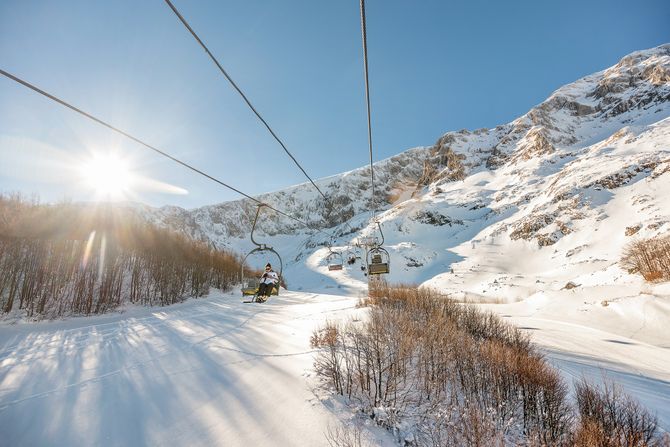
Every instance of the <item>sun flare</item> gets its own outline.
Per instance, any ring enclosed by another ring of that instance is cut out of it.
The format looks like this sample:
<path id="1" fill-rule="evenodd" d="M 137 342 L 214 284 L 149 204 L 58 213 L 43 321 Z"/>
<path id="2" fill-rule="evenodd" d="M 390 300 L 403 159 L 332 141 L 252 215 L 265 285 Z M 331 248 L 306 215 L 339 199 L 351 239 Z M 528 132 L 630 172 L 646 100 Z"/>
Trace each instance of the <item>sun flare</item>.
<path id="1" fill-rule="evenodd" d="M 80 171 L 83 179 L 88 186 L 94 189 L 97 194 L 103 196 L 117 198 L 123 195 L 129 189 L 131 177 L 128 165 L 120 158 L 112 154 L 106 155 L 96 155 L 81 166 Z"/>

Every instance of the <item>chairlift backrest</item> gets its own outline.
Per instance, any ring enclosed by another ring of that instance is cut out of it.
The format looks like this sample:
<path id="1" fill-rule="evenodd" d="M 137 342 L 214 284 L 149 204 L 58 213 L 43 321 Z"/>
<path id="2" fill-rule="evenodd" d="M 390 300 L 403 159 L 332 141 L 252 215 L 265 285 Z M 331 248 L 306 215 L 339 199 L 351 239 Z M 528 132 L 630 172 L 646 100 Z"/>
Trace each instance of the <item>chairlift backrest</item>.
<path id="1" fill-rule="evenodd" d="M 344 269 L 343 268 L 343 257 L 340 252 L 332 251 L 329 246 L 330 252 L 326 258 L 328 265 L 328 271 L 340 270 Z"/>
<path id="2" fill-rule="evenodd" d="M 388 274 L 390 271 L 390 257 L 388 252 L 383 248 L 379 246 L 376 246 L 368 252 L 367 264 L 368 264 L 368 275 Z"/>
<path id="3" fill-rule="evenodd" d="M 380 263 L 378 264 L 371 264 L 369 267 L 368 272 L 370 275 L 387 274 L 389 273 L 389 264 L 387 263 Z"/>

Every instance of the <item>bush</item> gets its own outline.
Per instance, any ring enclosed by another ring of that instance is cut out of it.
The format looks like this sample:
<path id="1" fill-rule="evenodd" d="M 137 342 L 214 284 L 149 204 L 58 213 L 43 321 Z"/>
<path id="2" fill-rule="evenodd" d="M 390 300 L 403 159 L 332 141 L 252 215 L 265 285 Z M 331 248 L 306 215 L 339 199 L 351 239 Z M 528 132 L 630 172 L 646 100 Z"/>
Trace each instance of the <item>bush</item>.
<path id="1" fill-rule="evenodd" d="M 657 419 L 638 403 L 625 394 L 615 384 L 605 383 L 601 389 L 583 380 L 575 384 L 578 410 L 580 419 L 574 435 L 574 444 L 578 446 L 621 447 L 637 447 L 668 446 L 667 438 L 663 439 L 657 432 Z"/>
<path id="2" fill-rule="evenodd" d="M 578 412 L 567 399 L 568 388 L 558 372 L 550 366 L 521 331 L 492 314 L 450 300 L 429 289 L 407 286 L 391 287 L 383 282 L 374 282 L 364 303 L 370 306 L 369 318 L 364 321 L 352 321 L 340 324 L 330 322 L 312 334 L 312 346 L 319 349 L 315 362 L 316 371 L 336 392 L 347 397 L 380 425 L 396 433 L 400 441 L 419 446 L 494 446 L 498 445 L 557 446 L 561 445 L 628 446 L 663 446 L 656 432 L 656 420 L 630 398 L 606 388 L 604 394 L 584 382 L 577 386 Z M 579 413 L 579 423 L 573 416 Z"/>
<path id="3" fill-rule="evenodd" d="M 415 422 L 418 442 L 423 445 L 503 445 L 506 441 L 556 445 L 568 439 L 571 414 L 566 400 L 567 388 L 559 376 L 534 349 L 526 336 L 494 315 L 446 299 L 430 289 L 409 286 L 391 287 L 383 282 L 375 282 L 365 303 L 371 307 L 368 321 L 339 324 L 330 323 L 312 334 L 312 347 L 322 348 L 315 361 L 316 370 L 337 392 L 359 403 L 381 425 L 395 430 L 410 416 Z"/>
<path id="4" fill-rule="evenodd" d="M 625 247 L 620 264 L 622 267 L 631 273 L 639 273 L 648 281 L 666 281 L 670 280 L 670 235 L 661 237 L 657 237 L 649 239 L 639 240 L 632 242 Z"/>

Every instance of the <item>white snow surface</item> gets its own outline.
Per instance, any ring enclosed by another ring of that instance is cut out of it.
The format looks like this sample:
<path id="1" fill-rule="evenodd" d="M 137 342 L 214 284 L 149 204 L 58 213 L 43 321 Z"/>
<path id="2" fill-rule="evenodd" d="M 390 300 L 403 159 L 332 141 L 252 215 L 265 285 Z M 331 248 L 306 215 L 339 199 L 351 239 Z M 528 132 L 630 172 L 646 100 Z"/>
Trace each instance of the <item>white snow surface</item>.
<path id="1" fill-rule="evenodd" d="M 74 446 L 83 445 L 121 446 L 164 445 L 203 446 L 327 446 L 325 435 L 329 428 L 351 422 L 352 417 L 318 388 L 318 382 L 312 372 L 313 352 L 309 344 L 311 331 L 328 320 L 359 318 L 364 309 L 357 308 L 358 298 L 314 293 L 288 292 L 263 304 L 243 304 L 239 295 L 214 293 L 209 297 L 159 309 L 131 308 L 120 314 L 34 324 L 19 324 L 0 327 L 0 446 Z M 380 430 L 365 431 L 369 443 L 384 445 L 389 436 Z"/>
<path id="2" fill-rule="evenodd" d="M 448 132 L 431 148 L 415 148 L 374 165 L 380 191 L 391 196 L 379 206 L 386 247 L 391 255 L 391 282 L 424 284 L 459 300 L 476 303 L 524 329 L 567 378 L 612 379 L 658 415 L 662 429 L 670 430 L 670 283 L 650 284 L 618 267 L 622 251 L 628 242 L 670 232 L 670 44 L 628 55 L 615 66 L 558 89 L 552 96 L 513 122 L 488 130 Z M 325 263 L 327 235 L 312 233 L 282 216 L 265 215 L 256 238 L 280 251 L 289 292 L 262 305 L 241 304 L 237 296 L 219 295 L 163 309 L 129 309 L 123 314 L 45 323 L 0 323 L 0 445 L 325 445 L 324 428 L 352 418 L 347 409 L 319 393 L 313 375 L 309 336 L 325 319 L 363 318 L 365 310 L 354 307 L 367 284 L 358 264 L 342 271 L 328 271 Z M 332 248 L 345 252 L 358 237 L 376 235 L 370 220 L 366 167 L 318 181 L 319 186 L 339 204 L 329 210 L 308 184 L 261 196 L 263 200 L 337 235 Z M 254 206 L 241 200 L 193 210 L 135 208 L 150 219 L 216 245 L 244 251 L 253 248 L 248 238 Z M 388 442 L 379 431 L 365 431 L 374 445 Z"/>

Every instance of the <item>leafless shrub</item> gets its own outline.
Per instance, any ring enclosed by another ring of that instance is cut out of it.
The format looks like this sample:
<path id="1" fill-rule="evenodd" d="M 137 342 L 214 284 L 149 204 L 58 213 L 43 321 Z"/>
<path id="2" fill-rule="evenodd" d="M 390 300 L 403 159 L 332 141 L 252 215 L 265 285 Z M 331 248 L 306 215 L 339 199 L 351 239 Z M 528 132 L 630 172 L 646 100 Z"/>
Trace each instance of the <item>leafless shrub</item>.
<path id="1" fill-rule="evenodd" d="M 363 441 L 361 426 L 355 425 L 346 427 L 344 426 L 328 426 L 325 435 L 327 442 L 330 447 L 370 447 L 370 443 Z"/>
<path id="2" fill-rule="evenodd" d="M 321 354 L 317 358 L 315 365 L 317 373 L 328 378 L 339 394 L 345 394 L 345 385 L 343 381 L 342 360 L 343 354 L 345 354 L 341 348 L 341 341 L 339 335 L 341 331 L 339 327 L 332 323 L 327 323 L 323 328 L 313 332 L 310 341 L 311 348 L 322 348 Z"/>
<path id="3" fill-rule="evenodd" d="M 567 387 L 560 377 L 557 371 L 552 368 L 536 353 L 523 356 L 517 364 L 516 376 L 519 381 L 519 388 L 521 395 L 523 412 L 524 430 L 531 437 L 536 437 L 540 444 L 547 445 L 556 445 L 561 443 L 568 435 L 571 419 L 571 410 L 566 400 L 567 392 Z"/>
<path id="4" fill-rule="evenodd" d="M 501 445 L 507 442 L 529 445 L 560 445 L 569 438 L 572 411 L 566 400 L 567 389 L 557 372 L 551 369 L 531 345 L 528 337 L 493 314 L 481 312 L 477 308 L 456 303 L 429 289 L 406 286 L 396 287 L 380 282 L 371 287 L 366 303 L 370 308 L 368 321 L 337 326 L 327 325 L 312 336 L 312 345 L 321 349 L 315 364 L 319 373 L 340 393 L 357 402 L 381 425 L 395 432 L 407 417 L 416 421 L 422 445 Z"/>
<path id="5" fill-rule="evenodd" d="M 639 273 L 648 281 L 670 280 L 670 235 L 665 236 L 638 240 L 628 244 L 624 249 L 620 263 L 621 267 L 632 273 Z"/>
<path id="6" fill-rule="evenodd" d="M 667 445 L 668 439 L 657 432 L 657 419 L 646 410 L 639 403 L 623 393 L 619 387 L 612 383 L 607 382 L 600 388 L 593 385 L 585 380 L 575 383 L 577 402 L 580 420 L 574 435 L 574 444 L 578 446 L 627 447 L 646 447 Z"/>

